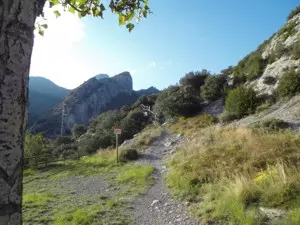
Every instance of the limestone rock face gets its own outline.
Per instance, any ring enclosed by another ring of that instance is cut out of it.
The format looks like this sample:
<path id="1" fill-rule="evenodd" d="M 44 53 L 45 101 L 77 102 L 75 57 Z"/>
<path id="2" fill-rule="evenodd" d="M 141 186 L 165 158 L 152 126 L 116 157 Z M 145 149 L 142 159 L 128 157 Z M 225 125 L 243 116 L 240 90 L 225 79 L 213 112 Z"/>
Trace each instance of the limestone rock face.
<path id="1" fill-rule="evenodd" d="M 300 41 L 300 13 L 291 19 L 275 34 L 267 41 L 267 43 L 263 49 L 261 54 L 262 58 L 268 62 L 263 72 L 260 77 L 250 82 L 245 83 L 247 87 L 252 87 L 260 95 L 273 95 L 278 85 L 280 79 L 286 71 L 290 70 L 294 70 L 298 71 L 300 68 L 300 59 L 295 59 L 293 56 L 293 50 L 297 45 L 299 49 Z M 266 78 L 270 77 L 273 77 L 276 82 L 272 83 L 264 82 Z M 268 60 L 273 57 L 275 59 L 272 61 Z"/>
<path id="2" fill-rule="evenodd" d="M 115 97 L 122 95 L 122 96 L 126 95 L 130 96 L 135 94 L 133 90 L 132 78 L 129 72 L 124 72 L 111 78 L 104 77 L 100 79 L 96 77 L 91 78 L 75 89 L 58 105 L 49 113 L 45 114 L 44 118 L 40 119 L 32 128 L 32 132 L 45 132 L 48 134 L 56 134 L 60 132 L 62 113 L 64 108 L 64 130 L 70 130 L 74 124 L 86 124 L 91 119 L 96 117 L 102 112 L 109 110 L 109 105 L 114 101 L 119 101 Z M 131 99 L 136 99 L 134 95 Z"/>

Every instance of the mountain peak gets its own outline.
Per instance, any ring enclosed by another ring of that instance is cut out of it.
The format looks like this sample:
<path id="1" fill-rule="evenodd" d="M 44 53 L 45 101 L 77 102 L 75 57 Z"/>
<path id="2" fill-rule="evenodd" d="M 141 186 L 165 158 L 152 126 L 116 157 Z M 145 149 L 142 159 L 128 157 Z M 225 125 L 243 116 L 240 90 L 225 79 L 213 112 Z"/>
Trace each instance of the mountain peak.
<path id="1" fill-rule="evenodd" d="M 99 74 L 94 77 L 98 80 L 99 80 L 107 78 L 108 78 L 110 77 L 106 74 Z"/>

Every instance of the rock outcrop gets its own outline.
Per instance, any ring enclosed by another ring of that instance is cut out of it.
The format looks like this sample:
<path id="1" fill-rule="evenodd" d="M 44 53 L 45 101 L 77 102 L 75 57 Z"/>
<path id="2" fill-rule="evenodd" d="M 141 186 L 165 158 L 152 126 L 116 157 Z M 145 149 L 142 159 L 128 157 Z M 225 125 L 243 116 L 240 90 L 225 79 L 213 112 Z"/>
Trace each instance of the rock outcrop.
<path id="1" fill-rule="evenodd" d="M 252 83 L 253 87 L 259 94 L 263 94 L 272 95 L 276 89 L 278 85 L 280 79 L 285 72 L 289 70 L 299 70 L 300 66 L 300 59 L 294 59 L 293 52 L 296 45 L 300 45 L 300 13 L 291 19 L 271 38 L 269 42 L 264 49 L 262 56 L 263 59 L 266 60 L 271 57 L 277 57 L 274 62 L 268 63 L 261 77 Z M 275 81 L 272 85 L 265 82 L 266 77 L 273 77 Z"/>
<path id="2" fill-rule="evenodd" d="M 82 85 L 75 89 L 67 96 L 52 110 L 46 114 L 32 126 L 31 130 L 34 132 L 44 132 L 49 135 L 56 134 L 60 132 L 62 113 L 64 109 L 64 128 L 67 132 L 71 129 L 74 124 L 85 124 L 89 122 L 89 120 L 97 116 L 103 112 L 112 109 L 112 108 L 108 106 L 114 105 L 115 107 L 127 104 L 130 104 L 136 100 L 138 96 L 133 91 L 132 78 L 129 72 L 124 72 L 111 78 L 103 77 L 101 79 L 94 77 L 83 83 Z M 112 104 L 112 101 L 119 101 L 115 98 L 120 95 L 129 102 L 121 102 L 118 104 Z M 128 98 L 124 98 L 125 94 Z"/>

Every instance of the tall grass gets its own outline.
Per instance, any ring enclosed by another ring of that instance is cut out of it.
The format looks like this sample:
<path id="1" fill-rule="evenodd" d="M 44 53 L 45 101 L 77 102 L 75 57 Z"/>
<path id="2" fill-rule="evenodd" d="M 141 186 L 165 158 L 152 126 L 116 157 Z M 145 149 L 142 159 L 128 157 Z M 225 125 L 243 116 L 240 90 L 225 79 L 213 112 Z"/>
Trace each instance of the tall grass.
<path id="1" fill-rule="evenodd" d="M 300 203 L 300 135 L 289 131 L 271 133 L 252 130 L 246 128 L 228 129 L 214 128 L 210 127 L 196 132 L 187 146 L 176 153 L 169 162 L 171 170 L 167 177 L 168 184 L 173 189 L 176 196 L 194 202 L 193 210 L 196 215 L 207 220 L 217 220 L 226 221 L 232 224 L 263 224 L 265 220 L 265 216 L 259 211 L 259 207 L 281 208 L 289 212 L 296 210 Z M 297 216 L 291 212 L 290 220 L 297 220 Z"/>

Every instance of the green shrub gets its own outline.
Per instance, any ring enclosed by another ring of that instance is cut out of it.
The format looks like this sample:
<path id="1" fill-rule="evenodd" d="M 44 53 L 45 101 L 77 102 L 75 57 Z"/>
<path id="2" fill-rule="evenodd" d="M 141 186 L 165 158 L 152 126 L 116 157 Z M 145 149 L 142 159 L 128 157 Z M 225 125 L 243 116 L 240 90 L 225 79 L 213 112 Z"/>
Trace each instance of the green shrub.
<path id="1" fill-rule="evenodd" d="M 220 122 L 223 123 L 227 123 L 240 118 L 237 114 L 228 112 L 225 111 L 225 112 L 220 115 L 219 118 Z"/>
<path id="2" fill-rule="evenodd" d="M 187 73 L 184 77 L 181 78 L 179 82 L 181 86 L 186 86 L 190 85 L 195 91 L 199 92 L 199 88 L 205 83 L 205 79 L 210 75 L 210 72 L 204 69 L 202 71 L 192 72 Z"/>
<path id="3" fill-rule="evenodd" d="M 277 88 L 277 92 L 280 97 L 291 97 L 299 93 L 300 93 L 300 72 L 292 71 L 288 71 L 282 76 L 279 82 L 279 84 Z"/>
<path id="4" fill-rule="evenodd" d="M 244 116 L 254 113 L 256 108 L 258 104 L 258 99 L 256 96 L 256 92 L 249 88 L 239 87 L 229 92 L 225 102 L 225 107 L 227 112 L 234 114 L 241 117 Z"/>
<path id="5" fill-rule="evenodd" d="M 263 83 L 269 85 L 274 85 L 277 81 L 277 79 L 275 77 L 271 76 L 266 76 L 265 78 L 264 76 Z"/>
<path id="6" fill-rule="evenodd" d="M 271 131 L 278 131 L 280 130 L 289 128 L 289 124 L 286 122 L 282 120 L 275 118 L 267 118 L 263 120 L 253 124 L 252 127 L 257 128 L 262 128 Z"/>
<path id="7" fill-rule="evenodd" d="M 294 35 L 297 31 L 295 29 L 296 25 L 297 25 L 295 21 L 287 23 L 285 26 L 284 26 L 278 31 L 278 35 L 282 37 L 284 41 L 289 37 Z"/>
<path id="8" fill-rule="evenodd" d="M 246 77 L 247 80 L 252 80 L 257 78 L 261 76 L 263 73 L 267 65 L 267 60 L 264 60 L 260 51 L 255 51 L 246 56 L 245 58 L 240 61 L 239 62 L 237 66 L 233 68 L 233 72 L 235 76 L 240 77 Z"/>
<path id="9" fill-rule="evenodd" d="M 295 16 L 300 13 L 300 5 L 298 6 L 293 10 L 292 10 L 288 16 L 287 20 L 288 19 L 289 20 L 293 18 Z"/>
<path id="10" fill-rule="evenodd" d="M 49 143 L 43 134 L 34 134 L 26 133 L 25 139 L 25 143 L 24 148 L 25 157 L 32 157 L 39 156 L 43 154 L 49 153 L 50 149 L 49 147 Z"/>
<path id="11" fill-rule="evenodd" d="M 277 59 L 279 59 L 287 52 L 284 44 L 280 41 L 281 42 L 277 42 L 274 50 L 274 53 L 273 53 L 277 61 Z"/>
<path id="12" fill-rule="evenodd" d="M 256 113 L 262 112 L 268 110 L 270 108 L 270 104 L 269 103 L 265 103 L 260 105 L 256 108 Z"/>
<path id="13" fill-rule="evenodd" d="M 71 144 L 75 141 L 73 141 L 71 136 L 58 136 L 55 141 L 55 146 L 59 146 L 63 144 Z"/>
<path id="14" fill-rule="evenodd" d="M 123 162 L 129 161 L 136 160 L 138 159 L 139 155 L 137 151 L 138 150 L 132 149 L 125 149 L 121 151 L 119 157 L 120 161 Z"/>
<path id="15" fill-rule="evenodd" d="M 208 76 L 205 80 L 205 84 L 200 88 L 200 97 L 205 100 L 209 101 L 213 101 L 216 100 L 224 95 L 224 87 L 227 81 L 226 78 L 226 76 L 222 75 L 215 76 L 211 75 L 212 76 Z"/>
<path id="16" fill-rule="evenodd" d="M 191 90 L 185 86 L 186 87 L 171 86 L 165 90 L 161 93 L 158 96 L 154 107 L 154 111 L 159 114 L 163 116 L 166 120 L 167 119 L 180 116 L 188 117 L 191 116 L 200 111 L 201 107 L 200 106 L 200 102 L 199 97 L 195 95 L 193 91 L 189 91 Z"/>
<path id="17" fill-rule="evenodd" d="M 296 60 L 300 59 L 300 41 L 298 41 L 293 45 L 292 50 L 292 59 Z"/>
<path id="18" fill-rule="evenodd" d="M 73 137 L 77 138 L 84 134 L 86 131 L 86 127 L 84 125 L 74 124 L 72 128 L 72 133 Z"/>

